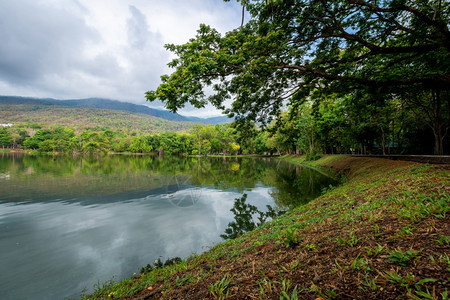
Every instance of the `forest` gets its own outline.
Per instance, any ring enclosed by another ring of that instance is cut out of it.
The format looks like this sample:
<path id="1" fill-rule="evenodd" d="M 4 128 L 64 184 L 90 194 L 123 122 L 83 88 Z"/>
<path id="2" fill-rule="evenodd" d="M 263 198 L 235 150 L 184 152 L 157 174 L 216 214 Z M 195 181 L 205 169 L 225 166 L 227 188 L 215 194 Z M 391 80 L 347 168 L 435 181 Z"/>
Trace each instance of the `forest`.
<path id="1" fill-rule="evenodd" d="M 173 113 L 188 103 L 200 109 L 208 103 L 234 117 L 239 127 L 246 128 L 252 123 L 272 128 L 275 133 L 269 138 L 275 141 L 279 151 L 293 151 L 292 147 L 299 147 L 298 152 L 308 152 L 312 157 L 319 153 L 361 153 L 450 154 L 448 134 L 450 121 L 450 1 L 417 1 L 399 0 L 377 1 L 353 0 L 314 1 L 302 0 L 241 0 L 243 12 L 241 26 L 224 34 L 209 26 L 201 24 L 194 38 L 181 45 L 168 44 L 165 48 L 177 57 L 167 65 L 173 69 L 172 74 L 160 76 L 162 82 L 156 89 L 146 92 L 147 101 L 161 100 Z M 251 19 L 244 21 L 246 11 Z M 274 119 L 278 125 L 272 125 Z"/>
<path id="2" fill-rule="evenodd" d="M 312 103 L 304 103 L 299 111 L 294 114 L 290 111 L 283 112 L 278 119 L 263 127 L 251 123 L 243 127 L 234 122 L 216 125 L 204 125 L 198 124 L 182 131 L 153 132 L 149 130 L 130 130 L 126 127 L 117 126 L 114 131 L 106 127 L 80 128 L 55 124 L 51 125 L 34 123 L 19 123 L 12 126 L 0 127 L 0 147 L 15 149 L 19 148 L 39 151 L 78 154 L 139 153 L 156 153 L 160 155 L 221 155 L 254 154 L 261 155 L 306 154 L 307 159 L 317 159 L 323 154 L 433 154 L 433 137 L 428 126 L 419 119 L 414 112 L 394 103 L 384 109 L 367 107 L 363 110 L 348 99 L 322 101 L 317 106 Z"/>

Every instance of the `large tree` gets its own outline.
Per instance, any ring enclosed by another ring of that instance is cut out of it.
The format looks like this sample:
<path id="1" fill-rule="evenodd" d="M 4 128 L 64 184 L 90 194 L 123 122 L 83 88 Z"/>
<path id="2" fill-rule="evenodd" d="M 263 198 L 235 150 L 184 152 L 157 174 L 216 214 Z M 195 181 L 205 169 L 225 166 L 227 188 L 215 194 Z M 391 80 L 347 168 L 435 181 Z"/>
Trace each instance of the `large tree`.
<path id="1" fill-rule="evenodd" d="M 208 102 L 232 115 L 236 115 L 238 121 L 245 119 L 255 120 L 265 123 L 275 116 L 287 105 L 297 107 L 316 93 L 338 93 L 347 94 L 359 90 L 379 97 L 396 95 L 413 104 L 418 102 L 410 97 L 411 91 L 418 91 L 423 95 L 431 95 L 429 99 L 425 98 L 421 101 L 434 101 L 441 106 L 428 106 L 435 111 L 430 114 L 436 139 L 443 139 L 448 123 L 448 105 L 450 82 L 450 3 L 446 1 L 404 0 L 255 0 L 241 1 L 252 17 L 248 23 L 222 36 L 215 29 L 202 24 L 195 38 L 182 45 L 166 45 L 167 49 L 179 56 L 168 64 L 176 70 L 172 74 L 161 76 L 162 82 L 158 89 L 145 93 L 148 100 L 162 99 L 168 109 L 175 111 L 188 103 L 201 108 Z M 442 142 L 436 142 L 435 154 L 442 154 Z M 213 93 L 205 92 L 208 86 L 212 87 Z M 225 109 L 227 101 L 232 102 L 231 106 Z"/>

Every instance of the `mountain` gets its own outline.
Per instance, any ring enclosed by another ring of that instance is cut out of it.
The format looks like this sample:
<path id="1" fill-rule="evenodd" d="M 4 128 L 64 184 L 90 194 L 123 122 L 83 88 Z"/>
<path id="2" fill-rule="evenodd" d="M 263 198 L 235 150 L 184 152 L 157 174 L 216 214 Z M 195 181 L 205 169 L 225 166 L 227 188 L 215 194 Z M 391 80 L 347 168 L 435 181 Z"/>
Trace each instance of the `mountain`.
<path id="1" fill-rule="evenodd" d="M 225 116 L 219 116 L 215 117 L 203 118 L 187 116 L 185 118 L 192 122 L 203 123 L 212 124 L 212 125 L 224 123 L 230 123 L 234 120 Z"/>
<path id="2" fill-rule="evenodd" d="M 176 113 L 172 113 L 168 111 L 151 108 L 144 105 L 140 105 L 108 99 L 96 98 L 65 100 L 60 100 L 49 98 L 38 98 L 9 96 L 0 96 L 0 104 L 31 105 L 45 105 L 49 106 L 53 105 L 70 107 L 75 108 L 85 108 L 104 109 L 128 112 L 133 113 L 143 114 L 171 121 L 186 122 L 191 122 L 211 124 L 228 123 L 233 121 L 230 119 L 225 116 L 206 118 L 186 117 Z"/>
<path id="3" fill-rule="evenodd" d="M 189 121 L 171 121 L 146 114 L 129 112 L 128 111 L 98 108 L 91 108 L 60 105 L 60 102 L 55 102 L 51 99 L 37 99 L 10 97 L 0 97 L 0 123 L 22 124 L 26 127 L 33 128 L 37 126 L 44 128 L 49 128 L 56 125 L 71 127 L 78 133 L 88 129 L 122 131 L 130 134 L 134 133 L 145 134 L 156 132 L 171 131 L 181 131 L 188 130 L 197 123 Z"/>

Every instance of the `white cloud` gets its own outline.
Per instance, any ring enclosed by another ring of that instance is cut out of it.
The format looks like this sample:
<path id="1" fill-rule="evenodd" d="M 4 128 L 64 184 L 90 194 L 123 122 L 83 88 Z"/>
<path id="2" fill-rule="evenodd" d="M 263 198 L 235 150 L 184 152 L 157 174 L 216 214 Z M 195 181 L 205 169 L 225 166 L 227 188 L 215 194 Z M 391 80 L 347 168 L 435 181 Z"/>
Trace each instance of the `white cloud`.
<path id="1" fill-rule="evenodd" d="M 2 39 L 0 46 L 0 82 L 1 94 L 68 99 L 73 98 L 98 97 L 108 98 L 145 104 L 144 92 L 158 87 L 160 75 L 172 72 L 166 66 L 172 55 L 164 49 L 164 44 L 171 43 L 179 44 L 187 41 L 195 35 L 200 23 L 209 24 L 223 33 L 238 26 L 240 22 L 240 7 L 234 2 L 225 3 L 221 0 L 194 0 L 190 1 L 176 0 L 157 1 L 139 0 L 39 0 L 24 0 L 18 1 L 0 0 L 0 35 Z M 217 114 L 209 105 L 206 110 L 195 112 L 200 115 Z M 194 110 L 188 107 L 180 113 L 193 114 Z M 162 105 L 155 102 L 154 106 Z"/>

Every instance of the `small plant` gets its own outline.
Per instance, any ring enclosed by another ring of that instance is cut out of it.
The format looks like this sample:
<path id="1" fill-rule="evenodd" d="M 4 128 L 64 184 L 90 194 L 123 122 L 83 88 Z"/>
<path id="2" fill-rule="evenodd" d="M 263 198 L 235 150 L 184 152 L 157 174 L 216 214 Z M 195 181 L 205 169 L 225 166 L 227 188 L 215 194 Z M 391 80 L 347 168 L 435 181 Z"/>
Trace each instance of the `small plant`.
<path id="1" fill-rule="evenodd" d="M 414 284 L 415 288 L 416 288 L 416 292 L 415 293 L 419 296 L 412 294 L 412 289 L 408 289 L 409 294 L 408 296 L 412 299 L 416 300 L 427 299 L 432 300 L 437 299 L 430 292 L 427 287 L 425 292 L 422 289 L 422 285 L 429 282 L 435 282 L 438 280 L 431 278 L 425 278 Z M 440 295 L 442 295 L 442 299 L 447 299 L 447 290 L 446 290 Z"/>
<path id="2" fill-rule="evenodd" d="M 371 279 L 371 280 L 368 279 L 368 275 L 366 273 L 365 278 L 365 280 L 361 282 L 361 286 L 362 285 L 368 288 L 372 291 L 376 291 L 377 287 L 376 282 L 375 284 L 375 279 Z M 363 287 L 359 287 L 364 290 L 365 288 Z"/>
<path id="3" fill-rule="evenodd" d="M 284 239 L 283 241 L 287 248 L 288 247 L 294 247 L 298 245 L 302 239 L 301 237 L 297 235 L 297 232 L 296 228 L 292 227 L 291 227 L 284 230 L 283 231 L 284 235 Z"/>
<path id="4" fill-rule="evenodd" d="M 176 277 L 175 284 L 178 286 L 182 286 L 190 282 L 191 280 L 192 282 L 192 278 L 190 274 L 186 274 L 180 278 L 179 276 Z"/>
<path id="5" fill-rule="evenodd" d="M 290 264 L 290 270 L 292 271 L 298 268 L 300 264 L 300 260 L 298 257 L 297 260 L 294 262 Z"/>
<path id="6" fill-rule="evenodd" d="M 283 278 L 282 283 L 282 290 L 280 296 L 280 300 L 285 300 L 283 299 L 290 300 L 296 300 L 298 299 L 297 292 L 297 287 L 294 288 L 291 294 L 289 294 L 289 291 L 291 287 L 291 284 L 289 280 L 285 281 Z"/>
<path id="7" fill-rule="evenodd" d="M 318 249 L 317 248 L 317 246 L 315 244 L 311 243 L 312 244 L 307 244 L 305 245 L 306 249 L 311 251 L 312 250 Z"/>
<path id="8" fill-rule="evenodd" d="M 265 294 L 265 290 L 267 287 L 267 290 L 271 293 L 272 293 L 274 289 L 273 287 L 273 283 L 266 274 L 263 273 L 265 272 L 260 271 L 264 278 L 265 278 L 264 281 L 260 281 L 259 283 L 260 289 L 260 294 Z"/>
<path id="9" fill-rule="evenodd" d="M 447 245 L 449 245 L 450 243 L 450 236 L 442 235 L 444 234 L 437 233 L 439 238 L 440 239 L 436 239 L 433 241 L 436 241 L 438 245 L 442 246 Z"/>
<path id="10" fill-rule="evenodd" d="M 370 256 L 376 256 L 381 253 L 384 249 L 385 248 L 381 245 L 379 244 L 378 243 L 376 248 L 371 248 L 367 247 L 366 250 L 367 248 L 367 255 Z"/>
<path id="11" fill-rule="evenodd" d="M 405 267 L 409 265 L 411 259 L 413 259 L 422 251 L 415 251 L 409 250 L 405 252 L 399 251 L 391 252 L 388 256 L 389 260 L 388 261 L 397 265 Z"/>
<path id="12" fill-rule="evenodd" d="M 363 239 L 362 238 L 358 238 L 355 234 L 353 230 L 351 230 L 348 238 L 337 238 L 336 241 L 340 247 L 346 244 L 352 247 L 356 246 L 359 240 Z"/>
<path id="13" fill-rule="evenodd" d="M 370 270 L 370 266 L 369 268 L 367 261 L 363 258 L 359 258 L 359 254 L 353 261 L 351 267 L 352 265 L 352 269 L 357 270 Z"/>
<path id="14" fill-rule="evenodd" d="M 409 226 L 411 225 L 407 225 L 403 227 L 402 226 L 401 230 L 404 235 L 411 235 L 413 234 L 413 230 L 417 229 L 414 227 Z"/>
<path id="15" fill-rule="evenodd" d="M 439 262 L 443 263 L 447 263 L 448 267 L 448 269 L 446 270 L 450 271 L 450 257 L 446 254 L 442 255 L 439 258 Z"/>
<path id="16" fill-rule="evenodd" d="M 420 296 L 422 298 L 417 298 L 420 299 L 424 299 L 433 300 L 435 299 L 428 289 L 427 288 L 425 293 L 425 291 L 416 291 L 416 294 Z"/>
<path id="17" fill-rule="evenodd" d="M 373 227 L 372 225 L 374 232 L 374 236 L 378 236 L 381 235 L 380 231 L 380 227 L 378 225 L 374 225 Z"/>
<path id="18" fill-rule="evenodd" d="M 230 279 L 228 279 L 228 275 L 225 275 L 222 279 L 222 280 L 208 286 L 208 290 L 209 289 L 211 294 L 214 298 L 215 299 L 220 299 L 220 300 L 224 299 L 228 297 L 229 291 L 229 285 L 231 281 L 231 277 Z"/>
<path id="19" fill-rule="evenodd" d="M 333 267 L 333 270 L 336 272 L 340 270 L 343 270 L 343 268 L 338 262 L 336 258 L 335 260 L 335 267 Z"/>
<path id="20" fill-rule="evenodd" d="M 311 281 L 311 286 L 309 290 L 312 292 L 315 292 L 319 297 L 329 299 L 333 299 L 337 297 L 337 292 L 332 289 L 331 290 L 327 289 L 326 292 L 326 294 L 323 294 L 317 286 L 312 282 Z"/>
<path id="21" fill-rule="evenodd" d="M 388 281 L 392 283 L 401 285 L 403 287 L 407 288 L 411 285 L 414 280 L 414 276 L 411 274 L 407 274 L 404 278 L 395 271 L 393 271 L 389 273 L 385 273 L 385 276 Z"/>

